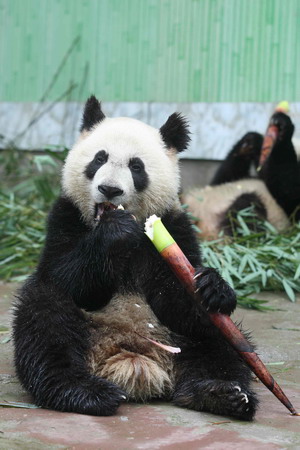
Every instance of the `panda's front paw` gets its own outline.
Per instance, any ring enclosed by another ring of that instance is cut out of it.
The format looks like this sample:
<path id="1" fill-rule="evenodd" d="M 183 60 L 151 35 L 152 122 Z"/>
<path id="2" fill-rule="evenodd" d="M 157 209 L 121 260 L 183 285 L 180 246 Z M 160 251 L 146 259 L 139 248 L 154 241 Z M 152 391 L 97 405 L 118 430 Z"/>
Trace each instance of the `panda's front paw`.
<path id="1" fill-rule="evenodd" d="M 261 149 L 262 141 L 263 139 L 261 134 L 254 132 L 247 132 L 237 144 L 234 151 L 235 155 L 236 156 L 240 156 L 244 158 L 244 159 L 248 159 L 252 160 L 255 156 L 259 155 Z"/>
<path id="2" fill-rule="evenodd" d="M 109 246 L 113 245 L 120 245 L 124 244 L 130 247 L 130 246 L 134 247 L 137 246 L 140 239 L 143 235 L 143 231 L 141 227 L 137 222 L 134 217 L 130 212 L 126 210 L 122 210 L 118 209 L 113 211 L 105 212 L 101 217 L 100 222 L 98 226 L 98 230 L 102 235 L 104 240 Z"/>
<path id="3" fill-rule="evenodd" d="M 269 125 L 273 125 L 277 127 L 279 131 L 278 140 L 283 141 L 287 140 L 291 140 L 294 130 L 294 126 L 289 116 L 282 112 L 276 112 L 272 117 Z"/>
<path id="4" fill-rule="evenodd" d="M 195 278 L 196 290 L 197 295 L 205 309 L 209 312 L 220 312 L 229 315 L 233 312 L 236 306 L 236 296 L 234 291 L 215 269 L 203 267 L 200 267 L 196 270 L 194 280 Z"/>

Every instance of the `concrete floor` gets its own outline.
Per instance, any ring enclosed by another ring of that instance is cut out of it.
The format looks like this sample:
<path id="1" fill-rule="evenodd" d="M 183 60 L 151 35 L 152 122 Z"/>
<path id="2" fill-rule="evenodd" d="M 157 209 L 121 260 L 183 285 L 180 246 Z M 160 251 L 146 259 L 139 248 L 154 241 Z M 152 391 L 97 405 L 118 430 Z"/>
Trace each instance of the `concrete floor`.
<path id="1" fill-rule="evenodd" d="M 223 449 L 238 450 L 267 449 L 300 449 L 300 417 L 292 417 L 288 411 L 259 381 L 254 386 L 261 400 L 261 406 L 253 423 L 241 422 L 227 417 L 217 416 L 207 413 L 199 413 L 179 408 L 163 402 L 154 402 L 150 404 L 123 404 L 115 417 L 98 417 L 56 412 L 42 409 L 0 408 L 0 448 L 8 450 L 13 449 L 98 449 L 102 450 L 153 449 Z M 244 328 L 252 330 L 261 359 L 265 362 L 276 380 L 294 405 L 300 411 L 300 297 L 295 304 L 288 301 L 283 294 L 265 294 L 261 296 L 268 299 L 276 311 L 264 313 L 240 309 L 234 315 L 235 320 L 243 319 Z M 15 375 L 12 360 L 12 343 L 8 342 L 10 317 L 9 310 L 15 285 L 0 285 L 0 401 L 32 402 L 30 398 L 21 387 Z"/>

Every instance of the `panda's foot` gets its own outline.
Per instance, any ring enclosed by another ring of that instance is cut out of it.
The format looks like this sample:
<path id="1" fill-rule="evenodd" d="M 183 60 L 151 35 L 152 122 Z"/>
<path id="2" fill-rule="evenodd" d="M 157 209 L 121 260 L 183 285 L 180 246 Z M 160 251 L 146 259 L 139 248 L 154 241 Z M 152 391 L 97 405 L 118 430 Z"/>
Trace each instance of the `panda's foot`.
<path id="1" fill-rule="evenodd" d="M 236 306 L 236 296 L 234 291 L 215 269 L 203 267 L 196 268 L 195 276 L 196 292 L 198 297 L 205 309 L 209 312 L 219 312 L 230 315 L 234 310 Z"/>
<path id="2" fill-rule="evenodd" d="M 269 125 L 273 125 L 277 127 L 279 131 L 278 138 L 279 141 L 290 141 L 292 137 L 294 130 L 294 126 L 289 116 L 284 113 L 280 112 L 276 112 L 272 117 Z"/>
<path id="3" fill-rule="evenodd" d="M 238 418 L 242 420 L 252 420 L 255 414 L 258 403 L 256 396 L 252 391 L 242 388 L 238 382 L 234 382 L 219 380 L 210 380 L 200 381 L 190 380 L 181 384 L 175 392 L 173 400 L 176 405 L 199 411 L 205 411 L 220 415 L 227 415 Z"/>
<path id="4" fill-rule="evenodd" d="M 128 398 L 127 394 L 115 384 L 95 376 L 92 376 L 87 379 L 78 380 L 75 385 L 68 385 L 56 386 L 52 395 L 47 391 L 47 397 L 38 394 L 35 397 L 36 403 L 40 406 L 60 411 L 99 416 L 107 416 L 114 415 L 121 403 L 126 401 Z"/>

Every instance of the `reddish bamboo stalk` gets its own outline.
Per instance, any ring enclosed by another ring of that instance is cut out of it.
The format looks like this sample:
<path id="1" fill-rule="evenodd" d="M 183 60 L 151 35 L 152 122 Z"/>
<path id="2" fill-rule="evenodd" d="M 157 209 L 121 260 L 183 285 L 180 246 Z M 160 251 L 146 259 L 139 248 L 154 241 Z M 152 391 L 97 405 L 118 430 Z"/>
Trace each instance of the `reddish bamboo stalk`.
<path id="1" fill-rule="evenodd" d="M 258 172 L 262 167 L 270 154 L 273 147 L 277 139 L 279 131 L 277 126 L 273 125 L 269 125 L 267 129 L 266 133 L 264 137 L 261 151 L 259 161 Z"/>
<path id="2" fill-rule="evenodd" d="M 265 162 L 270 154 L 273 147 L 278 137 L 279 131 L 278 127 L 276 125 L 270 124 L 269 124 L 264 137 L 261 150 L 258 168 L 257 167 L 257 171 L 260 171 Z M 280 112 L 287 113 L 289 108 L 287 102 L 282 102 L 277 105 L 275 112 Z"/>
<path id="3" fill-rule="evenodd" d="M 295 409 L 280 387 L 271 375 L 266 367 L 254 351 L 251 345 L 233 322 L 229 316 L 219 313 L 209 313 L 210 319 L 226 339 L 235 349 L 265 386 L 270 390 L 293 415 L 298 416 L 300 415 Z M 160 253 L 179 280 L 190 294 L 195 298 L 195 279 L 194 281 L 195 270 L 176 243 L 175 242 L 163 249 Z"/>

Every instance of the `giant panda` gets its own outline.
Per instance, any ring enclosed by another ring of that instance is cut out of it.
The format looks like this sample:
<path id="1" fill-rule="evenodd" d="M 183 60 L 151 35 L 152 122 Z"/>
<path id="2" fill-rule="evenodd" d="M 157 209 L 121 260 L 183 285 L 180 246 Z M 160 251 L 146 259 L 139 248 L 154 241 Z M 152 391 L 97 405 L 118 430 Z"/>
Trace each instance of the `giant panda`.
<path id="1" fill-rule="evenodd" d="M 235 293 L 214 269 L 203 267 L 197 241 L 191 224 L 178 199 L 179 182 L 178 153 L 185 149 L 190 138 L 187 121 L 178 113 L 173 113 L 159 130 L 132 118 L 106 118 L 98 100 L 93 96 L 86 101 L 80 137 L 67 156 L 63 170 L 61 194 L 49 214 L 46 243 L 36 270 L 21 289 L 16 300 L 13 325 L 15 364 L 20 381 L 39 406 L 56 410 L 95 415 L 113 415 L 121 403 L 127 401 L 145 402 L 155 398 L 164 399 L 182 407 L 250 420 L 254 417 L 258 401 L 250 386 L 251 372 L 210 321 L 208 312 L 219 311 L 229 316 L 236 307 Z M 145 219 L 152 214 L 158 215 L 196 269 L 195 288 L 198 292 L 197 302 L 188 295 L 143 231 Z"/>
<path id="2" fill-rule="evenodd" d="M 214 239 L 218 237 L 221 231 L 227 235 L 231 235 L 235 227 L 237 212 L 252 205 L 257 216 L 268 221 L 279 231 L 285 230 L 290 224 L 290 220 L 300 220 L 300 167 L 297 161 L 297 155 L 292 140 L 294 126 L 289 116 L 281 112 L 276 112 L 272 117 L 270 123 L 278 128 L 279 132 L 278 138 L 261 170 L 257 171 L 259 164 L 259 159 L 263 141 L 263 137 L 259 133 L 249 132 L 240 140 L 236 143 L 216 172 L 210 184 L 203 188 L 194 188 L 182 195 L 182 200 L 187 206 L 188 210 L 193 217 L 203 239 Z M 259 222 L 249 225 L 249 229 L 259 227 Z M 254 178 L 250 171 L 254 169 L 257 174 Z"/>

